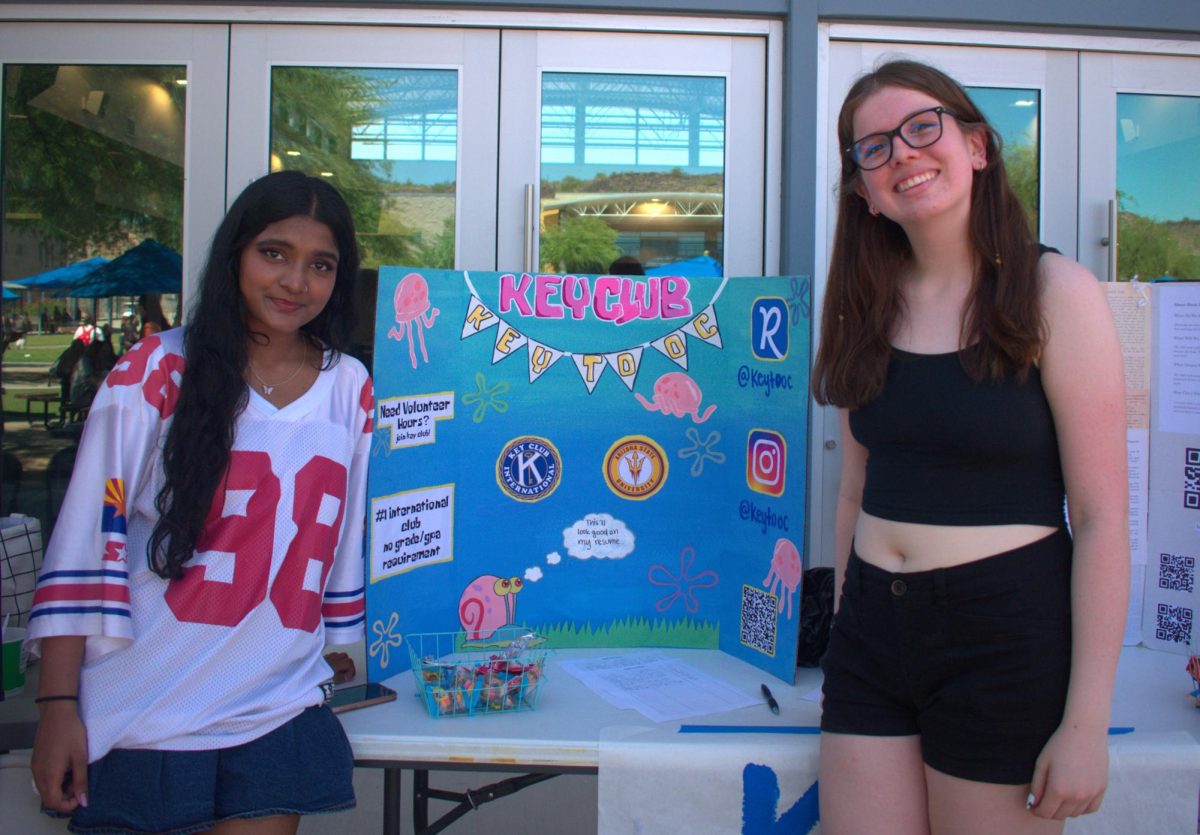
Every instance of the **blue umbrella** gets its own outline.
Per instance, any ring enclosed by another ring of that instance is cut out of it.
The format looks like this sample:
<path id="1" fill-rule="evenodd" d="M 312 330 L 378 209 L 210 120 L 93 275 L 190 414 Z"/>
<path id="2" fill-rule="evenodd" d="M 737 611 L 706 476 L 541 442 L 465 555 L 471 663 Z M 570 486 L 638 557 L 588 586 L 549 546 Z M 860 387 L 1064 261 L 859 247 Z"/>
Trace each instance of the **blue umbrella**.
<path id="1" fill-rule="evenodd" d="M 106 264 L 99 267 L 70 286 L 60 290 L 53 295 L 81 298 L 94 298 L 151 293 L 179 293 L 182 286 L 182 259 L 178 253 L 152 239 L 145 239 L 139 244 Z"/>
<path id="2" fill-rule="evenodd" d="M 43 290 L 57 289 L 68 286 L 80 280 L 102 265 L 108 263 L 108 258 L 95 257 L 89 259 L 34 275 L 29 277 L 5 282 L 7 286 L 30 290 L 36 289 Z"/>
<path id="3" fill-rule="evenodd" d="M 4 300 L 14 300 L 19 298 L 19 294 L 12 291 L 5 287 L 0 297 Z"/>
<path id="4" fill-rule="evenodd" d="M 646 275 L 657 276 L 673 275 L 690 277 L 707 276 L 718 277 L 722 275 L 722 265 L 714 259 L 708 256 L 699 256 L 697 257 L 652 268 L 646 270 Z"/>

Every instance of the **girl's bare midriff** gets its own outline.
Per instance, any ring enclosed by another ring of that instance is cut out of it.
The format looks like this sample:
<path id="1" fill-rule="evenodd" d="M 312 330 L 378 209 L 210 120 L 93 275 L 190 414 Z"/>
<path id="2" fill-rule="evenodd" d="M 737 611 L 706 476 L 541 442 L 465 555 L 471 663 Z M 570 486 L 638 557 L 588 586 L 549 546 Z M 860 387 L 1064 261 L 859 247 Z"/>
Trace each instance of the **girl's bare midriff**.
<path id="1" fill-rule="evenodd" d="M 974 526 L 950 526 L 890 521 L 860 511 L 855 529 L 854 550 L 864 561 L 890 572 L 912 572 L 956 566 L 1025 546 L 1053 534 L 1056 528 L 1034 524 L 1013 524 Z"/>

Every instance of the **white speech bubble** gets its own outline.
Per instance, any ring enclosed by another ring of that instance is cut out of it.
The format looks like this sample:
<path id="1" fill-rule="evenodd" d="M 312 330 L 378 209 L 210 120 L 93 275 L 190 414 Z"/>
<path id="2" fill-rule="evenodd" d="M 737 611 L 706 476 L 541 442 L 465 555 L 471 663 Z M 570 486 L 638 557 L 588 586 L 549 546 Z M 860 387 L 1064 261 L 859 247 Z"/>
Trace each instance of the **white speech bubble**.
<path id="1" fill-rule="evenodd" d="M 547 564 L 552 565 L 556 565 L 560 563 L 562 559 L 561 554 L 556 551 L 550 553 L 546 555 L 546 560 Z"/>
<path id="2" fill-rule="evenodd" d="M 633 551 L 636 537 L 625 525 L 623 521 L 615 519 L 607 513 L 597 513 L 588 515 L 563 530 L 564 545 L 569 555 L 578 559 L 623 559 Z"/>
<path id="3" fill-rule="evenodd" d="M 524 575 L 525 580 L 534 583 L 538 582 L 543 577 L 543 573 L 540 567 L 534 566 L 526 569 Z"/>

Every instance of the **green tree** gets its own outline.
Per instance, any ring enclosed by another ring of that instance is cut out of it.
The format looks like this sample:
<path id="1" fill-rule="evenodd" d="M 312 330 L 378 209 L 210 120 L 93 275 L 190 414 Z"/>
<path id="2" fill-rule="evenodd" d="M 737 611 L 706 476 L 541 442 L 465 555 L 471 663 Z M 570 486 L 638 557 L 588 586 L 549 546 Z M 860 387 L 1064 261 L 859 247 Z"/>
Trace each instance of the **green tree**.
<path id="1" fill-rule="evenodd" d="M 413 263 L 417 251 L 416 234 L 393 217 L 385 215 L 392 163 L 351 159 L 353 128 L 376 120 L 391 91 L 391 82 L 379 76 L 348 69 L 309 67 L 275 67 L 272 73 L 272 116 L 271 153 L 284 167 L 301 170 L 315 176 L 325 176 L 342 193 L 352 212 L 360 241 L 363 267 L 377 267 L 382 264 Z"/>
<path id="2" fill-rule="evenodd" d="M 1036 148 L 1032 142 L 1013 142 L 1004 147 L 1003 158 L 1009 183 L 1026 213 L 1032 231 L 1036 234 L 1038 229 L 1039 211 L 1039 172 Z"/>
<path id="3" fill-rule="evenodd" d="M 1152 219 L 1131 212 L 1121 211 L 1118 222 L 1118 268 L 1119 280 L 1129 280 L 1135 275 L 1144 280 L 1148 280 L 1163 276 L 1192 279 L 1200 278 L 1200 253 L 1187 250 L 1167 226 Z"/>
<path id="4" fill-rule="evenodd" d="M 422 243 L 417 253 L 416 265 L 436 269 L 453 269 L 455 252 L 455 227 L 454 216 L 444 219 L 442 231 L 430 241 Z"/>
<path id="5" fill-rule="evenodd" d="M 18 65 L 9 68 L 4 106 L 4 198 L 7 232 L 31 235 L 44 250 L 67 262 L 98 254 L 114 256 L 147 236 L 177 250 L 181 249 L 183 177 L 183 147 L 173 148 L 170 138 L 158 133 L 157 124 L 183 124 L 183 92 L 173 79 L 182 74 L 183 67 L 61 67 L 57 65 Z M 91 78 L 97 90 L 117 86 L 135 77 L 167 91 L 172 116 L 158 121 L 138 119 L 138 110 L 118 110 L 132 105 L 110 92 L 95 111 L 65 112 L 58 90 L 60 69 Z"/>
<path id="6" fill-rule="evenodd" d="M 563 219 L 558 227 L 546 229 L 541 236 L 541 259 L 546 268 L 560 272 L 589 273 L 603 272 L 620 253 L 616 244 L 617 232 L 600 219 L 592 216 L 580 216 Z"/>

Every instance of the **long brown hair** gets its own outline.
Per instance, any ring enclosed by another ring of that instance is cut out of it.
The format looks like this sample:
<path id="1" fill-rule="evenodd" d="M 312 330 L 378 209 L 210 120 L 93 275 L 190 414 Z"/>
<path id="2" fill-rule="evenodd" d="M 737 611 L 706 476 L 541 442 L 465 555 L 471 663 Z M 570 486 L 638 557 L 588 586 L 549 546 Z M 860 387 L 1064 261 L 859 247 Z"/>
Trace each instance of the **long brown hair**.
<path id="1" fill-rule="evenodd" d="M 838 139 L 841 150 L 852 144 L 854 114 L 866 98 L 884 87 L 900 87 L 929 94 L 954 113 L 964 133 L 978 132 L 985 138 L 986 168 L 975 173 L 970 197 L 969 236 L 976 263 L 973 285 L 962 319 L 963 343 L 972 347 L 961 354 L 964 367 L 975 380 L 1025 374 L 1038 356 L 1043 342 L 1043 325 L 1039 310 L 1037 282 L 1038 249 L 1023 210 L 1009 184 L 1001 155 L 1001 140 L 959 84 L 940 71 L 915 61 L 899 60 L 886 63 L 859 79 L 850 89 L 839 114 Z M 822 334 L 813 374 L 813 395 L 819 403 L 854 409 L 878 396 L 884 384 L 890 352 L 890 339 L 903 306 L 897 278 L 913 253 L 902 227 L 884 216 L 871 216 L 867 203 L 856 192 L 862 172 L 844 149 L 838 193 L 838 216 L 822 316 Z"/>

